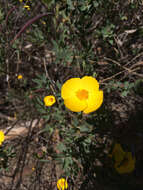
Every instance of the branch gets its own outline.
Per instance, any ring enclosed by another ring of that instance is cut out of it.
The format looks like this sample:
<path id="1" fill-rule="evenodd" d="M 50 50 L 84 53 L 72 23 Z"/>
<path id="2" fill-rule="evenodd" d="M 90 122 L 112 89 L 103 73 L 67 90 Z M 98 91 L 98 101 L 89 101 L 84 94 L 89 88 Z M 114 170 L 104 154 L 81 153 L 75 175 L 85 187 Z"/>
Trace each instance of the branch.
<path id="1" fill-rule="evenodd" d="M 25 24 L 24 25 L 16 35 L 12 41 L 9 43 L 13 44 L 16 39 L 26 30 L 29 26 L 39 19 L 44 16 L 48 16 L 49 14 L 53 14 L 51 13 L 44 13 L 39 15 L 38 15 L 35 17 L 31 19 Z"/>

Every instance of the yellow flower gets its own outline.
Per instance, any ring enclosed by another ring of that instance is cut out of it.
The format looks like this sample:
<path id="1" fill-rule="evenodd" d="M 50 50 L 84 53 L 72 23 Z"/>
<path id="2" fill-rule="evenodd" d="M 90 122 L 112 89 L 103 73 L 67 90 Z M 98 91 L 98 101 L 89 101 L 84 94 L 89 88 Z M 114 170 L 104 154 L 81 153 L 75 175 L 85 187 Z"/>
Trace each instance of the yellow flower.
<path id="1" fill-rule="evenodd" d="M 28 10 L 30 10 L 30 6 L 28 5 L 24 5 L 23 7 Z"/>
<path id="2" fill-rule="evenodd" d="M 116 143 L 114 146 L 112 153 L 111 152 L 112 158 L 113 158 L 115 163 L 114 162 L 114 167 L 119 174 L 130 173 L 135 169 L 135 157 L 133 157 L 131 152 L 125 152 L 122 148 L 120 144 Z"/>
<path id="3" fill-rule="evenodd" d="M 52 106 L 56 101 L 55 97 L 51 95 L 49 96 L 45 96 L 44 99 L 45 106 Z"/>
<path id="4" fill-rule="evenodd" d="M 57 187 L 59 190 L 63 190 L 68 188 L 68 184 L 66 179 L 62 178 L 58 180 L 57 183 Z"/>
<path id="5" fill-rule="evenodd" d="M 78 112 L 82 111 L 87 114 L 96 110 L 100 107 L 103 101 L 103 91 L 99 90 L 99 85 L 98 81 L 94 78 L 90 76 L 85 76 L 82 78 L 72 78 L 66 81 L 63 85 L 61 91 L 61 95 L 64 100 L 64 103 L 67 108 L 74 112 Z"/>
<path id="6" fill-rule="evenodd" d="M 18 75 L 17 77 L 18 79 L 22 79 L 24 77 L 22 75 Z"/>
<path id="7" fill-rule="evenodd" d="M 3 131 L 0 131 L 0 145 L 1 145 L 5 138 Z"/>
<path id="8" fill-rule="evenodd" d="M 44 25 L 46 25 L 46 22 L 42 20 L 41 23 Z"/>

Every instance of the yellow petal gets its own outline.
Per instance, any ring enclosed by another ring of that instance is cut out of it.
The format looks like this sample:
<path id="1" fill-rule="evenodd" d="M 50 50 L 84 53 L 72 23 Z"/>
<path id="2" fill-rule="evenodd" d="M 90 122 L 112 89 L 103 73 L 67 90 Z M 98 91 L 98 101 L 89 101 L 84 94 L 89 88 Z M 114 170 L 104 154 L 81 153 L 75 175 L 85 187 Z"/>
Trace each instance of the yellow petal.
<path id="1" fill-rule="evenodd" d="M 68 80 L 63 84 L 63 85 L 61 89 L 61 95 L 63 99 L 65 99 L 69 98 L 74 95 L 76 91 L 78 91 L 81 85 L 81 79 L 79 78 L 72 78 Z"/>
<path id="2" fill-rule="evenodd" d="M 3 131 L 0 131 L 0 142 L 3 142 L 5 138 Z"/>
<path id="3" fill-rule="evenodd" d="M 86 114 L 87 114 L 96 110 L 100 107 L 103 101 L 103 91 L 94 91 L 94 93 L 89 93 L 89 96 L 87 100 L 86 99 L 87 103 L 87 107 L 82 111 Z"/>
<path id="4" fill-rule="evenodd" d="M 117 142 L 114 146 L 112 153 L 112 155 L 114 159 L 115 163 L 117 163 L 117 166 L 120 162 L 121 164 L 121 162 L 124 158 L 126 153 L 124 152 L 120 144 L 118 143 Z"/>
<path id="5" fill-rule="evenodd" d="M 87 106 L 87 102 L 86 101 L 82 101 L 76 97 L 76 94 L 75 94 L 69 98 L 64 100 L 64 103 L 67 108 L 74 112 L 79 112 L 84 110 Z"/>
<path id="6" fill-rule="evenodd" d="M 115 166 L 114 166 L 118 173 L 122 174 L 125 173 L 131 173 L 135 168 L 135 157 L 133 157 L 131 152 L 126 152 L 125 157 L 124 156 L 125 161 L 122 161 L 124 162 L 120 164 L 122 165 L 120 165 L 116 163 L 115 162 Z"/>
<path id="7" fill-rule="evenodd" d="M 62 178 L 60 179 L 59 179 L 57 183 L 57 187 L 59 190 L 63 190 L 68 188 L 68 184 L 66 179 Z"/>
<path id="8" fill-rule="evenodd" d="M 94 78 L 90 76 L 86 76 L 81 79 L 84 90 L 85 89 L 90 92 L 98 91 L 99 89 L 99 85 L 98 81 Z"/>

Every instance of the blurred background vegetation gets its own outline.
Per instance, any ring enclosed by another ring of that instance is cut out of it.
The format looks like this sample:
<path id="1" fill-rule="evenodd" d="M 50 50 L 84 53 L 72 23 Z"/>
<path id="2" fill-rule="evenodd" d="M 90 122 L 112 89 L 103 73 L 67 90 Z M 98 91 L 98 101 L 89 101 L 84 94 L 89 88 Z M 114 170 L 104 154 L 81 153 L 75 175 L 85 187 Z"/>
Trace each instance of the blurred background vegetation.
<path id="1" fill-rule="evenodd" d="M 61 177 L 68 177 L 69 189 L 96 190 L 111 190 L 130 189 L 138 190 L 142 189 L 143 185 L 142 181 L 143 177 L 142 167 L 143 155 L 142 139 L 143 135 L 143 121 L 142 117 L 143 111 L 143 21 L 143 0 L 43 0 L 39 1 L 33 0 L 0 0 L 0 127 L 5 133 L 6 139 L 0 149 L 0 168 L 1 176 L 0 185 L 2 190 L 23 189 L 33 190 L 52 189 L 56 189 L 56 181 Z M 61 98 L 61 87 L 64 82 L 72 77 L 94 76 L 99 82 L 101 88 L 104 92 L 104 101 L 102 107 L 97 111 L 88 115 L 80 113 L 74 113 L 66 109 Z M 126 151 L 131 151 L 136 158 L 136 170 L 130 174 L 120 175 L 115 171 L 113 161 L 107 156 L 115 142 L 120 142 Z M 43 97 L 53 94 L 56 98 L 56 103 L 51 107 L 44 106 Z M 17 77 L 21 75 L 21 80 Z"/>

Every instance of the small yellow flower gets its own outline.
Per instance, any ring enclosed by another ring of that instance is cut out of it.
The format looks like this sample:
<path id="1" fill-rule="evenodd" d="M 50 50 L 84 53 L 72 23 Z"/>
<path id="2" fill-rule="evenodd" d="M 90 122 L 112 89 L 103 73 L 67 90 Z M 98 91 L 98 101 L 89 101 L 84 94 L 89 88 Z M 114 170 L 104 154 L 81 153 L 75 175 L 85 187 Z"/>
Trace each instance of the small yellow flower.
<path id="1" fill-rule="evenodd" d="M 22 75 L 18 75 L 17 77 L 19 80 L 23 78 L 23 76 Z"/>
<path id="2" fill-rule="evenodd" d="M 122 148 L 120 144 L 116 143 L 114 146 L 113 150 L 111 154 L 113 159 L 114 159 L 114 167 L 119 174 L 130 173 L 135 169 L 135 157 L 133 157 L 131 152 L 125 152 Z"/>
<path id="3" fill-rule="evenodd" d="M 20 3 L 24 2 L 22 1 L 24 0 L 19 0 Z"/>
<path id="4" fill-rule="evenodd" d="M 103 101 L 103 91 L 99 90 L 99 85 L 98 81 L 94 78 L 90 76 L 85 76 L 82 78 L 72 78 L 66 81 L 63 85 L 61 91 L 61 95 L 64 100 L 64 103 L 67 108 L 74 112 L 78 112 L 83 111 L 83 113 L 87 114 L 96 110 L 100 107 Z"/>
<path id="5" fill-rule="evenodd" d="M 46 25 L 46 22 L 42 20 L 41 23 L 44 25 Z"/>
<path id="6" fill-rule="evenodd" d="M 57 187 L 59 190 L 63 190 L 68 188 L 68 184 L 66 179 L 62 178 L 58 180 L 57 183 Z"/>
<path id="7" fill-rule="evenodd" d="M 45 106 L 52 106 L 56 101 L 55 97 L 51 95 L 49 96 L 45 96 L 44 99 Z"/>
<path id="8" fill-rule="evenodd" d="M 33 167 L 32 166 L 32 170 L 35 171 L 35 168 Z"/>
<path id="9" fill-rule="evenodd" d="M 5 138 L 3 131 L 0 131 L 0 145 L 1 145 Z"/>
<path id="10" fill-rule="evenodd" d="M 23 7 L 28 10 L 30 10 L 30 6 L 28 5 L 24 5 Z"/>

